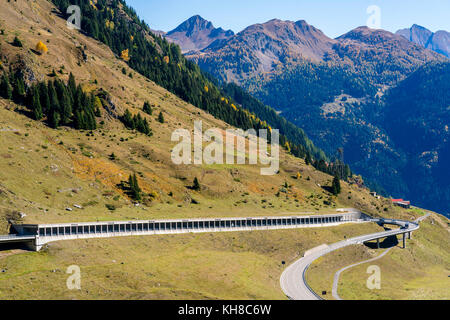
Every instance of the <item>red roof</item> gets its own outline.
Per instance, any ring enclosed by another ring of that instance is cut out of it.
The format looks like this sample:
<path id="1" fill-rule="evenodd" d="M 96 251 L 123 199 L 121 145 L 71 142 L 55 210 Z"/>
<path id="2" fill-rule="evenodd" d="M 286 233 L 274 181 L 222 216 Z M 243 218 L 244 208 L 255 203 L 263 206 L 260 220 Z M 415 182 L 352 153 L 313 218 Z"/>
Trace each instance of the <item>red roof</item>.
<path id="1" fill-rule="evenodd" d="M 392 199 L 391 201 L 394 203 L 402 204 L 407 205 L 411 205 L 411 203 L 412 202 L 401 199 Z"/>

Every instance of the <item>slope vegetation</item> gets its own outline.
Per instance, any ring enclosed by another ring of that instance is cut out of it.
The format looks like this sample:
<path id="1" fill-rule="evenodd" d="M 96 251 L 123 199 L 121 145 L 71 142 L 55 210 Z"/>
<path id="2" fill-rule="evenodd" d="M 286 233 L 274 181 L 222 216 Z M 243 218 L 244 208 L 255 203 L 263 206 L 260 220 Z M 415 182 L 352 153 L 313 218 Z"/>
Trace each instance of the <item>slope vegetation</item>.
<path id="1" fill-rule="evenodd" d="M 4 34 L 0 36 L 2 71 L 26 70 L 26 82 L 53 80 L 57 78 L 66 83 L 71 72 L 86 93 L 105 93 L 96 130 L 78 130 L 71 126 L 49 127 L 46 121 L 32 120 L 27 114 L 27 108 L 8 99 L 0 98 L 0 233 L 7 233 L 10 222 L 39 223 L 202 217 L 283 215 L 308 211 L 319 214 L 332 211 L 339 207 L 355 207 L 376 216 L 385 215 L 413 218 L 413 214 L 393 207 L 389 200 L 372 198 L 357 176 L 342 185 L 341 195 L 333 196 L 329 191 L 332 177 L 316 170 L 302 160 L 282 151 L 279 175 L 260 176 L 261 165 L 213 165 L 177 166 L 171 162 L 171 151 L 175 144 L 171 139 L 172 131 L 182 128 L 193 130 L 194 120 L 202 120 L 205 129 L 213 127 L 223 130 L 234 127 L 185 101 L 137 72 L 103 43 L 69 28 L 50 2 L 18 0 L 5 5 L 0 12 L 0 21 Z M 11 251 L 1 247 L 0 264 L 0 289 L 2 299 L 24 298 L 29 299 L 91 299 L 122 298 L 126 299 L 165 298 L 262 298 L 283 299 L 278 283 L 283 266 L 282 261 L 292 261 L 309 248 L 327 241 L 336 241 L 347 235 L 368 233 L 379 229 L 374 224 L 318 230 L 216 235 L 187 235 L 179 237 L 152 237 L 63 242 L 52 244 L 39 253 Z M 119 118 L 127 109 L 147 120 L 153 132 L 152 137 L 126 128 Z M 82 291 L 67 291 L 65 270 L 71 265 L 80 265 L 82 272 Z M 145 199 L 137 206 L 123 187 L 123 183 L 135 173 Z M 48 52 L 39 54 L 34 52 L 39 41 L 46 44 Z M 151 106 L 152 114 L 142 112 L 145 101 Z M 194 178 L 198 179 L 201 187 L 194 191 L 192 187 Z M 23 46 L 14 46 L 16 36 Z"/>

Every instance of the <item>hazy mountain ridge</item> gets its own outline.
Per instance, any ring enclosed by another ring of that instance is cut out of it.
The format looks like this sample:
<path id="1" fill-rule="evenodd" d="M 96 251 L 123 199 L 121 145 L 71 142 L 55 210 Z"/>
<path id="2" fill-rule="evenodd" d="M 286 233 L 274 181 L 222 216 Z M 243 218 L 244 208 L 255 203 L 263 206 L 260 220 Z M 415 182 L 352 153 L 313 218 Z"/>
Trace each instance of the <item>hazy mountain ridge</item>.
<path id="1" fill-rule="evenodd" d="M 431 31 L 421 26 L 415 24 L 410 28 L 402 29 L 396 32 L 397 34 L 402 36 L 410 41 L 418 44 L 424 47 L 446 56 L 450 59 L 450 32 L 440 30 L 434 33 Z"/>

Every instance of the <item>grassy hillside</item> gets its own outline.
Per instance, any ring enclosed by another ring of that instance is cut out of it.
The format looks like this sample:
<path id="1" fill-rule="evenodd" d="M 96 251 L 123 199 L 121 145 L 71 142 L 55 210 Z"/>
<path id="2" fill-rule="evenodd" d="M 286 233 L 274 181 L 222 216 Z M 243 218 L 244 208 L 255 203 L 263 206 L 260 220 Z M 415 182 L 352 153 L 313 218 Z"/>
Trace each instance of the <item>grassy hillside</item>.
<path id="1" fill-rule="evenodd" d="M 7 269 L 6 273 L 0 273 L 0 299 L 176 299 L 286 299 L 279 285 L 279 278 L 285 266 L 282 262 L 291 263 L 311 247 L 319 245 L 327 241 L 337 241 L 346 235 L 357 235 L 377 231 L 378 226 L 370 224 L 343 226 L 335 228 L 260 232 L 143 237 L 53 243 L 48 249 L 38 253 L 25 253 L 0 259 L 0 269 Z M 81 269 L 81 291 L 68 291 L 66 285 L 67 276 L 66 269 L 71 265 L 78 265 Z"/>
<path id="2" fill-rule="evenodd" d="M 260 166 L 222 165 L 175 166 L 171 160 L 171 132 L 182 127 L 192 131 L 194 120 L 202 120 L 204 129 L 215 127 L 225 130 L 231 126 L 184 101 L 131 69 L 105 45 L 78 32 L 67 29 L 64 20 L 56 15 L 50 2 L 17 0 L 4 6 L 0 12 L 0 47 L 2 67 L 6 70 L 10 67 L 25 70 L 27 82 L 58 78 L 66 82 L 71 71 L 86 92 L 108 92 L 108 103 L 103 106 L 96 130 L 86 131 L 65 127 L 52 129 L 43 122 L 31 120 L 26 114 L 25 108 L 5 99 L 0 100 L 0 234 L 8 232 L 8 220 L 36 223 L 174 218 L 280 215 L 309 212 L 320 214 L 332 211 L 339 207 L 355 207 L 371 214 L 414 218 L 414 214 L 392 207 L 389 200 L 371 198 L 368 190 L 355 184 L 342 183 L 342 193 L 336 198 L 321 186 L 330 186 L 332 177 L 316 170 L 303 161 L 281 151 L 280 173 L 275 176 L 260 176 Z M 302 252 L 326 241 L 337 241 L 345 235 L 359 234 L 379 230 L 376 225 L 359 225 L 320 230 L 214 235 L 188 235 L 177 237 L 153 237 L 61 242 L 52 244 L 42 252 L 36 253 L 0 249 L 0 275 L 0 297 L 5 299 L 20 298 L 128 298 L 283 298 L 278 283 L 282 268 L 281 261 L 291 261 Z M 151 137 L 126 129 L 118 118 L 126 109 L 147 119 L 153 132 Z M 135 206 L 119 184 L 135 172 L 146 197 L 141 206 Z M 82 292 L 68 292 L 65 287 L 66 267 L 79 264 L 84 275 Z M 32 51 L 40 40 L 47 45 L 48 53 L 37 54 Z M 141 110 L 147 100 L 153 107 L 153 115 L 146 114 Z M 189 189 L 196 176 L 202 188 L 198 191 Z M 21 39 L 22 47 L 13 46 L 14 37 Z M 165 116 L 164 124 L 156 120 L 161 112 Z M 84 207 L 76 210 L 75 204 Z"/>

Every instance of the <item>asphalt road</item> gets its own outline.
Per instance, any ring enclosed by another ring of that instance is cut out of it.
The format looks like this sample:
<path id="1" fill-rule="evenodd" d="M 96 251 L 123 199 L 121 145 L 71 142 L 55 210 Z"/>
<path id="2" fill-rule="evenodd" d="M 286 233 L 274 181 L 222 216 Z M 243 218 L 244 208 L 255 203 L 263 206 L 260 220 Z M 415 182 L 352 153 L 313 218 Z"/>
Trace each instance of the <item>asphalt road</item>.
<path id="1" fill-rule="evenodd" d="M 323 248 L 319 247 L 310 254 L 298 260 L 288 267 L 283 273 L 280 280 L 280 284 L 283 291 L 290 300 L 321 300 L 322 298 L 313 291 L 308 285 L 305 278 L 306 271 L 313 262 L 319 258 L 333 251 L 349 246 L 363 243 L 369 241 L 415 231 L 419 228 L 419 222 L 428 216 L 424 216 L 420 220 L 413 222 L 389 219 L 381 219 L 382 221 L 386 223 L 400 226 L 400 229 L 387 231 L 378 233 L 361 236 L 342 241 Z M 373 222 L 380 222 L 380 219 L 372 219 Z"/>
<path id="2" fill-rule="evenodd" d="M 341 269 L 335 274 L 334 279 L 333 285 L 332 292 L 333 297 L 337 300 L 344 300 L 339 296 L 338 291 L 338 286 L 340 277 L 343 272 L 357 266 L 364 264 L 373 262 L 378 260 L 382 258 L 388 254 L 394 247 L 391 247 L 377 257 L 364 261 L 350 265 Z M 431 213 L 419 218 L 415 221 L 415 223 L 419 223 L 431 215 Z"/>

